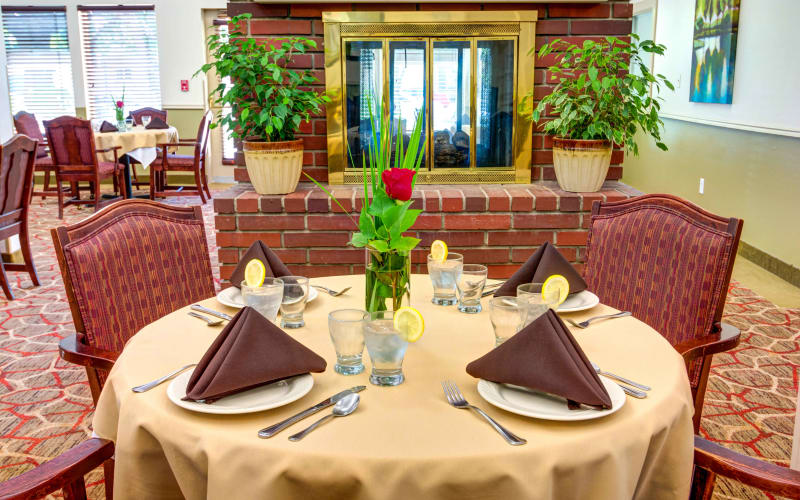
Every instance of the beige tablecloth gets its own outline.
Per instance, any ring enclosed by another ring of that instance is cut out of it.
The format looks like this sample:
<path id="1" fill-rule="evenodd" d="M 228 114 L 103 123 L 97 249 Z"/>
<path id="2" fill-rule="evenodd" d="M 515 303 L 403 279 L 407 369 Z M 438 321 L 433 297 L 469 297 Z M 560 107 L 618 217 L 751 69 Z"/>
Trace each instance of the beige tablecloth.
<path id="1" fill-rule="evenodd" d="M 157 145 L 162 143 L 177 142 L 179 138 L 177 129 L 171 126 L 166 129 L 147 129 L 142 126 L 137 126 L 130 130 L 123 132 L 95 132 L 95 141 L 97 149 L 104 149 L 117 146 L 121 147 L 117 154 L 119 158 L 124 154 L 133 153 L 132 155 L 144 165 L 149 165 L 156 157 Z M 114 161 L 114 152 L 99 153 L 99 158 L 103 161 Z M 137 156 L 136 152 L 141 149 L 150 149 L 145 154 Z"/>
<path id="2" fill-rule="evenodd" d="M 130 341 L 114 367 L 100 397 L 93 423 L 96 434 L 116 441 L 115 498 L 256 499 L 466 499 L 684 499 L 688 497 L 693 450 L 691 394 L 682 359 L 659 334 L 632 317 L 595 323 L 588 329 L 573 332 L 587 354 L 603 368 L 653 386 L 647 400 L 629 398 L 621 410 L 606 418 L 581 422 L 556 422 L 530 419 L 495 408 L 478 396 L 475 379 L 465 373 L 465 364 L 492 349 L 494 340 L 488 310 L 476 315 L 460 314 L 454 307 L 433 306 L 429 277 L 416 274 L 412 279 L 412 304 L 424 314 L 427 329 L 422 339 L 409 347 L 404 364 L 406 383 L 393 388 L 375 387 L 368 382 L 369 361 L 365 350 L 367 372 L 347 377 L 334 373 L 335 353 L 328 335 L 326 314 L 333 309 L 363 306 L 363 276 L 348 276 L 313 280 L 335 289 L 354 285 L 345 297 L 334 298 L 322 293 L 306 309 L 306 326 L 290 333 L 329 361 L 326 373 L 313 375 L 315 383 L 309 395 L 285 407 L 250 415 L 220 416 L 194 413 L 175 406 L 166 397 L 166 383 L 147 393 L 133 394 L 130 389 L 185 364 L 197 361 L 220 331 L 186 315 L 184 308 L 144 328 Z M 265 441 L 255 433 L 348 387 L 365 384 L 358 410 L 350 416 L 330 422 L 298 443 L 286 438 L 312 422 L 310 418 Z M 439 384 L 444 379 L 454 379 L 470 402 L 477 404 L 508 428 L 529 441 L 525 446 L 511 447 L 476 414 L 447 406 Z M 590 311 L 571 315 L 578 318 L 609 312 L 610 308 L 599 306 Z M 203 304 L 233 313 L 212 298 Z"/>

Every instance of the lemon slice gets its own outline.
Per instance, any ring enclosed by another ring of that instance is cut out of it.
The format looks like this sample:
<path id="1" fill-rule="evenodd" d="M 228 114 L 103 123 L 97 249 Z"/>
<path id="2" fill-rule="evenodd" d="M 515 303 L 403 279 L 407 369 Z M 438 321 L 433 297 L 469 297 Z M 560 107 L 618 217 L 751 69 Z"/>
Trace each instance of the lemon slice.
<path id="1" fill-rule="evenodd" d="M 247 286 L 256 287 L 263 285 L 266 274 L 266 270 L 264 265 L 259 259 L 252 259 L 246 264 L 244 275 Z"/>
<path id="2" fill-rule="evenodd" d="M 551 296 L 558 306 L 566 300 L 569 293 L 569 284 L 566 278 L 561 275 L 552 275 L 546 279 L 542 286 L 542 295 L 549 303 Z"/>
<path id="3" fill-rule="evenodd" d="M 430 252 L 433 259 L 438 262 L 443 263 L 446 261 L 448 253 L 448 248 L 445 242 L 440 240 L 436 240 L 431 244 L 431 248 Z"/>
<path id="4" fill-rule="evenodd" d="M 408 307 L 401 307 L 395 312 L 393 320 L 394 328 L 409 342 L 416 342 L 422 336 L 424 329 L 424 321 L 420 312 L 414 308 Z"/>

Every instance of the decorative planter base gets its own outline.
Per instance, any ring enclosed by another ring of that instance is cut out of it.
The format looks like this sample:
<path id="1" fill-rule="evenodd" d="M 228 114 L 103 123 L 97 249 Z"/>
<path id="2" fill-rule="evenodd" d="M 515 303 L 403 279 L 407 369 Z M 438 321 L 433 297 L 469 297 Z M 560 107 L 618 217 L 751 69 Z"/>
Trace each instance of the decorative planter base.
<path id="1" fill-rule="evenodd" d="M 612 151 L 611 145 L 608 141 L 600 140 L 581 140 L 554 138 L 553 151 L 553 158 L 555 174 L 560 187 L 564 190 L 570 192 L 595 192 L 600 190 L 609 168 Z"/>
<path id="2" fill-rule="evenodd" d="M 287 194 L 295 191 L 300 177 L 303 160 L 303 140 L 294 141 L 272 142 L 243 141 L 243 147 L 247 171 L 254 188 L 258 194 Z"/>

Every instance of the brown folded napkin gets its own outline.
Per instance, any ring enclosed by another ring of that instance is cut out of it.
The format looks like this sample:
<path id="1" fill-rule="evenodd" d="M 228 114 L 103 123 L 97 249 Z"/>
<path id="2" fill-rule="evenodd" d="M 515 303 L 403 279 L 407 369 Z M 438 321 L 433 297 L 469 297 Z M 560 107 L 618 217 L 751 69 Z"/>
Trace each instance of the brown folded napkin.
<path id="1" fill-rule="evenodd" d="M 231 284 L 237 288 L 241 288 L 241 283 L 244 279 L 244 274 L 245 268 L 248 262 L 253 259 L 258 259 L 265 265 L 267 277 L 275 277 L 288 276 L 292 274 L 290 271 L 275 253 L 261 240 L 256 240 L 250 247 L 240 260 L 230 279 Z"/>
<path id="2" fill-rule="evenodd" d="M 495 382 L 515 385 L 556 395 L 567 398 L 570 408 L 576 408 L 578 403 L 601 409 L 611 408 L 612 404 L 610 397 L 591 364 L 567 328 L 555 312 L 549 310 L 519 332 L 485 355 L 469 363 L 466 368 L 467 373 L 474 377 Z"/>
<path id="3" fill-rule="evenodd" d="M 114 132 L 118 131 L 118 128 L 109 122 L 107 121 L 103 121 L 100 127 L 100 132 Z"/>
<path id="4" fill-rule="evenodd" d="M 149 129 L 166 129 L 170 127 L 165 121 L 158 117 L 152 116 L 149 124 L 144 128 Z"/>
<path id="5" fill-rule="evenodd" d="M 585 281 L 575 269 L 550 242 L 546 242 L 495 292 L 494 296 L 516 296 L 517 287 L 521 284 L 534 282 L 543 283 L 549 276 L 557 274 L 565 277 L 569 283 L 570 295 L 587 289 L 588 287 Z"/>
<path id="6" fill-rule="evenodd" d="M 225 396 L 293 376 L 311 372 L 324 372 L 327 362 L 321 357 L 287 334 L 252 308 L 246 306 L 234 316 L 215 340 L 202 358 L 193 372 L 188 383 L 185 400 L 203 401 L 210 403 Z"/>

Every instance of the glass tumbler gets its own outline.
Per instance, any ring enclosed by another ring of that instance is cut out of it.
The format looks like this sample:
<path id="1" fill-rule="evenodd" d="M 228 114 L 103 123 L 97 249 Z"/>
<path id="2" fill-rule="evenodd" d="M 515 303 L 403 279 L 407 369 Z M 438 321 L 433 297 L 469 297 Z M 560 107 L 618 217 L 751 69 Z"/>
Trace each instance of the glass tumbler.
<path id="1" fill-rule="evenodd" d="M 427 266 L 433 288 L 433 295 L 432 302 L 437 305 L 452 305 L 457 302 L 456 295 L 456 283 L 461 274 L 463 263 L 463 255 L 456 253 L 448 253 L 446 261 L 442 263 L 432 259 L 431 254 L 428 255 Z"/>
<path id="2" fill-rule="evenodd" d="M 254 309 L 262 315 L 274 323 L 276 320 L 278 311 L 281 305 L 284 283 L 281 279 L 275 278 L 265 278 L 264 283 L 258 287 L 249 287 L 244 280 L 241 284 L 241 291 L 244 304 Z"/>
<path id="3" fill-rule="evenodd" d="M 542 287 L 542 283 L 526 283 L 517 286 L 517 297 L 527 303 L 527 309 L 528 311 L 525 326 L 529 324 L 545 313 L 549 309 L 557 310 L 558 297 L 549 297 L 545 296 L 541 293 Z"/>
<path id="4" fill-rule="evenodd" d="M 284 283 L 282 300 L 280 305 L 281 317 L 281 327 L 291 329 L 303 327 L 305 325 L 303 317 L 304 310 L 307 302 L 309 290 L 309 279 L 301 276 L 283 276 L 280 278 Z"/>
<path id="5" fill-rule="evenodd" d="M 372 364 L 372 370 L 369 379 L 372 384 L 380 386 L 395 386 L 404 382 L 404 376 L 402 369 L 402 364 L 409 342 L 394 328 L 393 311 L 380 311 L 368 313 L 364 326 L 364 339 Z"/>
<path id="6" fill-rule="evenodd" d="M 152 117 L 148 115 L 144 115 L 146 116 L 142 116 L 141 123 L 144 127 L 146 127 L 150 124 L 151 120 Z"/>
<path id="7" fill-rule="evenodd" d="M 461 274 L 456 283 L 458 294 L 458 310 L 462 312 L 472 314 L 479 313 L 482 309 L 480 301 L 485 285 L 488 273 L 488 269 L 486 266 L 477 264 L 464 264 Z"/>
<path id="8" fill-rule="evenodd" d="M 364 323 L 368 316 L 365 311 L 357 309 L 341 309 L 329 313 L 328 318 L 329 333 L 336 352 L 337 360 L 334 368 L 335 372 L 345 375 L 355 375 L 363 372 L 365 367 L 362 361 L 362 355 L 364 347 Z"/>
<path id="9" fill-rule="evenodd" d="M 525 324 L 528 312 L 527 304 L 526 300 L 515 297 L 494 297 L 489 300 L 490 318 L 494 329 L 495 341 L 495 346 L 499 345 L 517 333 Z"/>

